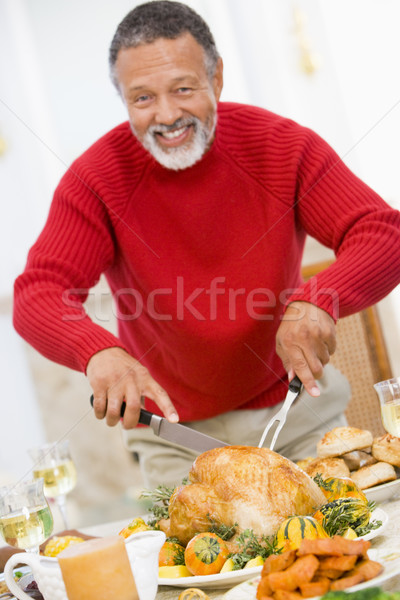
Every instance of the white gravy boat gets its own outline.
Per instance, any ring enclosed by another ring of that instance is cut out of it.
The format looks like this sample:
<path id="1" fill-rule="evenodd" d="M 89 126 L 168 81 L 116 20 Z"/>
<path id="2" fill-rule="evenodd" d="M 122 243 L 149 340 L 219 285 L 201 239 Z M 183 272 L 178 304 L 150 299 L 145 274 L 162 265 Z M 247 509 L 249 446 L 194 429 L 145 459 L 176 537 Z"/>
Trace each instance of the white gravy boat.
<path id="1" fill-rule="evenodd" d="M 154 600 L 156 596 L 158 587 L 158 563 L 160 550 L 166 538 L 165 532 L 153 530 L 148 530 L 132 534 L 126 541 L 126 546 L 132 570 L 140 600 Z"/>
<path id="2" fill-rule="evenodd" d="M 57 558 L 46 557 L 24 552 L 15 554 L 10 557 L 5 566 L 4 571 L 5 580 L 7 585 L 10 590 L 18 600 L 31 600 L 31 596 L 27 595 L 14 579 L 13 571 L 16 566 L 20 564 L 28 565 L 32 570 L 34 578 L 40 591 L 46 600 L 68 600 L 60 568 L 58 563 Z"/>
<path id="3" fill-rule="evenodd" d="M 165 534 L 161 531 L 150 530 L 132 534 L 125 542 L 132 570 L 140 600 L 154 600 L 156 596 L 158 587 L 158 560 L 159 552 L 166 538 Z M 32 570 L 34 579 L 45 600 L 68 600 L 60 567 L 57 559 L 24 552 L 12 555 L 7 562 L 4 569 L 5 581 L 10 590 L 18 600 L 31 600 L 31 597 L 27 595 L 14 579 L 13 572 L 17 565 L 24 564 L 29 566 Z"/>

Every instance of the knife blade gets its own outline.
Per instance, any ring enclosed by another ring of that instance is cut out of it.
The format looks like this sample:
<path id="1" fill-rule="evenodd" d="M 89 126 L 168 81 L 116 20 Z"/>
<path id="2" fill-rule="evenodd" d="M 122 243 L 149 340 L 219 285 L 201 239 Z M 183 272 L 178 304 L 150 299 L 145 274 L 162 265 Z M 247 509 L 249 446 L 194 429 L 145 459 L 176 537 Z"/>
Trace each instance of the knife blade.
<path id="1" fill-rule="evenodd" d="M 171 423 L 165 418 L 148 411 L 140 408 L 139 423 L 150 426 L 157 436 L 181 446 L 200 452 L 204 452 L 214 448 L 228 446 L 225 442 L 212 437 L 197 431 L 178 423 Z M 126 406 L 125 401 L 121 407 L 121 417 L 124 416 Z M 90 398 L 91 407 L 93 407 L 94 398 L 92 394 Z"/>

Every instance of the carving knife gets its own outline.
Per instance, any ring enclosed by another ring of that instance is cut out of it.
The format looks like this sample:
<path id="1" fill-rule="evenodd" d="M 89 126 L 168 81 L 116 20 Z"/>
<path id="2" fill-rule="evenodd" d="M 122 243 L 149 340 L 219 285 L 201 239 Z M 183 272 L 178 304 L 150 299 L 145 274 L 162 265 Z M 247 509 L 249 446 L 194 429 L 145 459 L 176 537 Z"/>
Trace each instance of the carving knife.
<path id="1" fill-rule="evenodd" d="M 165 418 L 150 412 L 144 409 L 140 409 L 139 423 L 150 426 L 156 435 L 175 444 L 200 452 L 204 452 L 214 448 L 227 446 L 227 444 L 217 439 L 197 431 L 178 423 L 171 423 Z M 121 418 L 124 414 L 126 405 L 124 402 L 121 407 Z M 90 402 L 93 407 L 94 396 L 90 396 Z"/>

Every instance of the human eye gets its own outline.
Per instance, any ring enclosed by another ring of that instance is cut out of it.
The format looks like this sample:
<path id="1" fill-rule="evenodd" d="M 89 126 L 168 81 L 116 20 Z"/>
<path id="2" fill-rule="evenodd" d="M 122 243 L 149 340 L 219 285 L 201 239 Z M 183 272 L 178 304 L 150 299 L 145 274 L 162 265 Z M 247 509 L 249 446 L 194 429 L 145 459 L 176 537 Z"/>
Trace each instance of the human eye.
<path id="1" fill-rule="evenodd" d="M 193 88 L 184 86 L 182 86 L 178 88 L 176 90 L 179 95 L 189 95 L 193 92 Z"/>
<path id="2" fill-rule="evenodd" d="M 139 94 L 141 95 L 134 96 L 132 99 L 132 103 L 136 106 L 146 106 L 150 103 L 152 99 L 151 95 L 147 94 Z"/>

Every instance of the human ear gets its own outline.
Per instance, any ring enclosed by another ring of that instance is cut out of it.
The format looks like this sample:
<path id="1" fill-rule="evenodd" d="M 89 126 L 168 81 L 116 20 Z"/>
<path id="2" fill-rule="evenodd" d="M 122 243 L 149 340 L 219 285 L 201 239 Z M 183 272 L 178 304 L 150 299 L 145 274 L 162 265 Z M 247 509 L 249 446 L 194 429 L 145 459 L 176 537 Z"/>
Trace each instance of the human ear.
<path id="1" fill-rule="evenodd" d="M 222 58 L 218 57 L 217 63 L 212 83 L 213 87 L 213 89 L 216 101 L 218 101 L 220 97 L 222 91 L 223 85 L 223 63 Z"/>

